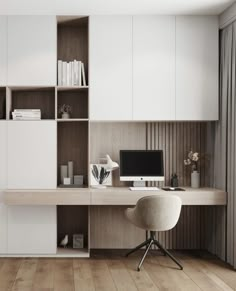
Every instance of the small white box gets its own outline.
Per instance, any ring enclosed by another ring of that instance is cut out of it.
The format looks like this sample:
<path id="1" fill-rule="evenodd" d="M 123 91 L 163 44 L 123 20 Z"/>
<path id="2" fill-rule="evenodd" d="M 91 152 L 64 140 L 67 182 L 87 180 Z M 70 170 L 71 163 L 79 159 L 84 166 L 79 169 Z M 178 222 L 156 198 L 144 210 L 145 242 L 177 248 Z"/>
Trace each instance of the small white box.
<path id="1" fill-rule="evenodd" d="M 71 179 L 66 177 L 65 179 L 64 177 L 63 184 L 66 185 L 70 185 L 71 183 Z"/>

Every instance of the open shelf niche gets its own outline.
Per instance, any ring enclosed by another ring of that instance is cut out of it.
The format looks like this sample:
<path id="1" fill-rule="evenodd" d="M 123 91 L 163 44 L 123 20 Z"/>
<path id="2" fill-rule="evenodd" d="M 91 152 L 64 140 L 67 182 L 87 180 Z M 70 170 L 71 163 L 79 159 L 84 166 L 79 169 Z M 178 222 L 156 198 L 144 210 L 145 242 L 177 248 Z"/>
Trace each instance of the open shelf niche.
<path id="1" fill-rule="evenodd" d="M 89 239 L 88 237 L 89 233 L 88 228 L 89 215 L 88 210 L 88 206 L 66 206 L 57 206 L 57 247 L 58 245 L 57 251 L 57 255 L 61 257 L 89 257 L 89 250 L 88 243 Z M 81 248 L 73 248 L 73 234 L 82 234 L 84 239 L 84 248 L 80 249 Z M 68 235 L 69 240 L 67 248 L 60 247 L 60 243 L 65 236 Z"/>
<path id="2" fill-rule="evenodd" d="M 88 78 L 88 17 L 80 17 L 62 16 L 58 16 L 57 21 L 58 19 L 57 34 L 57 60 L 60 60 L 64 62 L 72 62 L 75 60 L 84 63 L 85 70 L 86 86 L 89 83 Z"/>
<path id="3" fill-rule="evenodd" d="M 39 87 L 41 88 L 27 87 L 19 87 L 15 88 L 10 88 L 10 96 L 9 96 L 11 100 L 10 102 L 11 106 L 10 111 L 10 119 L 12 119 L 12 114 L 11 114 L 14 109 L 40 109 L 41 111 L 41 119 L 55 119 L 55 88 L 47 88 Z"/>
<path id="4" fill-rule="evenodd" d="M 4 87 L 0 87 L 0 120 L 5 120 L 6 118 L 6 88 Z"/>
<path id="5" fill-rule="evenodd" d="M 70 115 L 70 119 L 77 120 L 88 120 L 88 89 L 86 88 L 69 88 L 71 89 L 63 88 L 65 89 L 61 88 L 57 90 L 57 117 L 59 121 L 68 121 L 68 119 L 66 120 L 61 118 L 61 115 L 59 111 L 60 108 L 63 104 L 71 106 L 72 111 Z"/>
<path id="6" fill-rule="evenodd" d="M 70 121 L 66 122 L 58 122 L 58 132 L 57 136 L 58 142 L 58 186 L 62 185 L 61 184 L 61 178 L 60 167 L 62 165 L 67 165 L 69 161 L 73 161 L 73 175 L 83 175 L 83 179 L 84 183 L 82 187 L 88 187 L 88 121 Z"/>

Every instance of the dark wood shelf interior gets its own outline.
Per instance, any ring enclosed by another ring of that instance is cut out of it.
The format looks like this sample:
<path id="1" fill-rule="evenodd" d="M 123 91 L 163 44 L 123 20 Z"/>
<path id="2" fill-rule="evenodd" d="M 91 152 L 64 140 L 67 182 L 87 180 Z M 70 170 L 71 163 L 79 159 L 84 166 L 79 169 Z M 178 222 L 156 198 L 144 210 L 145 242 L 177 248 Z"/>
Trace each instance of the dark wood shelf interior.
<path id="1" fill-rule="evenodd" d="M 88 118 L 88 89 L 76 89 L 78 90 L 58 91 L 58 118 L 62 118 L 59 112 L 59 108 L 64 104 L 69 105 L 72 107 L 72 113 L 70 114 L 70 118 Z"/>
<path id="2" fill-rule="evenodd" d="M 69 62 L 75 60 L 83 62 L 85 67 L 85 73 L 87 82 L 88 84 L 88 17 L 79 18 L 74 20 L 66 21 L 58 24 L 57 41 L 57 54 L 58 60 Z"/>
<path id="3" fill-rule="evenodd" d="M 0 117 L 1 121 L 2 119 L 6 119 L 6 89 L 5 87 L 1 87 L 0 90 Z"/>
<path id="4" fill-rule="evenodd" d="M 88 185 L 88 121 L 69 121 L 67 122 L 62 122 L 58 123 L 58 136 L 57 134 L 58 142 L 58 185 L 62 184 L 61 183 L 60 178 L 60 165 L 67 165 L 69 161 L 73 161 L 74 167 L 73 171 L 75 175 L 84 175 L 84 185 Z"/>
<path id="5" fill-rule="evenodd" d="M 15 109 L 41 109 L 41 118 L 44 119 L 55 119 L 55 89 L 53 88 L 38 88 L 40 89 L 14 90 L 12 92 L 12 111 Z"/>
<path id="6" fill-rule="evenodd" d="M 67 206 L 61 205 L 63 206 L 57 206 L 57 242 L 58 246 L 67 233 L 68 237 L 69 235 L 69 240 L 68 247 L 72 248 L 73 246 L 73 234 L 83 234 L 84 236 L 84 248 L 88 248 L 88 206 L 75 206 L 73 205 Z"/>

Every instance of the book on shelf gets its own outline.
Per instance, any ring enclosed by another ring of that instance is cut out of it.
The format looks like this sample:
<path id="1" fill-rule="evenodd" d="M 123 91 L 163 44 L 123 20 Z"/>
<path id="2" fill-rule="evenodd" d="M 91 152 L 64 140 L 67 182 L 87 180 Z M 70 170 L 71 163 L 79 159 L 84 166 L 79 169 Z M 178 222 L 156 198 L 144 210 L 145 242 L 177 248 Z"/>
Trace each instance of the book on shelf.
<path id="1" fill-rule="evenodd" d="M 84 63 L 82 63 L 82 79 L 83 83 L 82 81 L 84 87 L 85 85 L 86 87 L 86 83 L 85 72 Z"/>
<path id="2" fill-rule="evenodd" d="M 12 116 L 13 120 L 41 120 L 41 110 L 39 109 L 16 109 L 12 112 Z"/>
<path id="3" fill-rule="evenodd" d="M 84 63 L 80 61 L 75 60 L 70 62 L 65 62 L 61 60 L 58 60 L 58 86 L 86 86 L 86 82 L 85 69 Z"/>

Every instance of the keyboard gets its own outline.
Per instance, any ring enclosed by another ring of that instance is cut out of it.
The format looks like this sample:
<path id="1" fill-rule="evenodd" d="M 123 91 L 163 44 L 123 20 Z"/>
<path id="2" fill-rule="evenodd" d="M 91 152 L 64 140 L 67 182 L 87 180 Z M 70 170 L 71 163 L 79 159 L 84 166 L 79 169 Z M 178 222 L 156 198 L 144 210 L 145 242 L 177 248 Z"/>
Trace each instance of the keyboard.
<path id="1" fill-rule="evenodd" d="M 132 191 L 156 191 L 161 190 L 157 187 L 130 187 L 129 189 Z"/>

